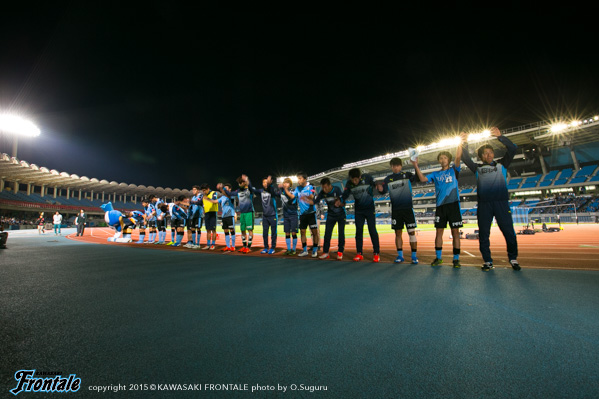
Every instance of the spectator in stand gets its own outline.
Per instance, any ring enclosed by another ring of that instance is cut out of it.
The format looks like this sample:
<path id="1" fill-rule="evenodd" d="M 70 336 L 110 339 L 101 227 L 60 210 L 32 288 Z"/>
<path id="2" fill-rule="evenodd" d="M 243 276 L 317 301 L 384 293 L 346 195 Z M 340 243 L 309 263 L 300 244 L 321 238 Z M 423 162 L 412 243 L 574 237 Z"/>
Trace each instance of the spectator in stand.
<path id="1" fill-rule="evenodd" d="M 39 217 L 36 222 L 38 230 L 38 234 L 45 234 L 44 227 L 45 220 L 44 216 L 44 212 L 41 212 Z"/>
<path id="2" fill-rule="evenodd" d="M 54 229 L 55 235 L 61 235 L 61 226 L 63 218 L 63 216 L 58 212 L 60 211 L 56 211 L 55 216 L 54 214 L 53 219 Z"/>
<path id="3" fill-rule="evenodd" d="M 82 208 L 77 216 L 75 222 L 77 226 L 77 232 L 76 236 L 83 236 L 87 220 L 87 216 Z"/>

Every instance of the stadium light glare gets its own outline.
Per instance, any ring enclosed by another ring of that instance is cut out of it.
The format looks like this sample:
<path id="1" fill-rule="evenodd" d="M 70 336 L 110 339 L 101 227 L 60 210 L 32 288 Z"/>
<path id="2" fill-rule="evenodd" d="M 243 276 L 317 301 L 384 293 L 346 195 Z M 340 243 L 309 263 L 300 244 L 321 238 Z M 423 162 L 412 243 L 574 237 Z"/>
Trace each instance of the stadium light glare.
<path id="1" fill-rule="evenodd" d="M 284 176 L 280 177 L 277 177 L 277 183 L 281 184 L 282 183 L 283 183 L 286 178 L 290 178 L 291 180 L 294 184 L 298 182 L 297 176 Z"/>
<path id="2" fill-rule="evenodd" d="M 567 129 L 568 127 L 569 126 L 564 123 L 559 123 L 552 126 L 551 125 L 550 131 L 555 134 L 558 133 L 559 133 Z"/>
<path id="3" fill-rule="evenodd" d="M 491 131 L 487 129 L 480 133 L 472 133 L 468 135 L 468 141 L 481 141 L 486 139 L 491 136 L 490 132 Z"/>
<path id="4" fill-rule="evenodd" d="M 1 114 L 0 117 L 0 131 L 20 136 L 35 137 L 39 136 L 41 132 L 39 128 L 32 122 L 21 117 L 17 115 Z"/>

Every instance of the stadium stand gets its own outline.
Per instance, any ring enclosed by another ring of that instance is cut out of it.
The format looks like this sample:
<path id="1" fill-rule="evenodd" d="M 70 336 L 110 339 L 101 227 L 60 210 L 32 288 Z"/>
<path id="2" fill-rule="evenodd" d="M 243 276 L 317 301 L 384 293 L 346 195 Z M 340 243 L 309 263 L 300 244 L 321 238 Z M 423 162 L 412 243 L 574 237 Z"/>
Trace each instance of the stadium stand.
<path id="1" fill-rule="evenodd" d="M 508 188 L 513 198 L 511 206 L 527 208 L 530 214 L 546 215 L 557 212 L 570 213 L 581 213 L 591 221 L 596 221 L 599 204 L 595 183 L 599 181 L 599 127 L 598 118 L 590 118 L 583 123 L 574 125 L 560 134 L 558 141 L 549 124 L 542 122 L 504 130 L 503 134 L 521 147 L 509 169 Z M 0 210 L 21 210 L 25 211 L 60 210 L 67 213 L 83 209 L 92 214 L 103 214 L 99 207 L 103 202 L 112 201 L 116 209 L 140 209 L 139 199 L 150 194 L 170 200 L 179 195 L 191 196 L 190 190 L 156 187 L 114 182 L 70 174 L 42 167 L 2 154 L 0 158 Z M 404 161 L 404 171 L 413 171 L 407 157 L 407 151 L 400 151 L 365 160 L 354 162 L 310 176 L 309 180 L 319 189 L 320 178 L 329 177 L 333 185 L 343 189 L 347 181 L 347 171 L 355 166 L 379 180 L 390 173 L 388 162 L 393 157 L 401 157 Z M 476 178 L 463 164 L 459 179 L 461 200 L 464 205 L 463 215 L 476 219 Z M 418 217 L 425 219 L 434 217 L 435 193 L 432 185 L 416 183 L 413 187 L 414 206 Z M 419 162 L 424 174 L 440 169 L 435 156 L 442 150 L 455 151 L 455 143 L 438 142 L 420 148 Z M 378 218 L 389 219 L 389 194 L 375 197 Z M 522 150 L 533 141 L 544 148 L 532 160 Z M 495 140 L 480 139 L 496 147 L 497 158 L 502 157 L 504 150 Z M 347 203 L 349 220 L 353 219 L 352 208 L 355 201 L 351 197 Z M 571 150 L 561 152 L 560 147 L 567 137 Z M 581 200 L 569 200 L 567 195 L 558 198 L 561 193 L 579 196 Z M 571 154 L 571 159 L 564 159 L 563 153 Z M 257 217 L 261 207 L 256 201 Z M 322 210 L 326 216 L 326 206 Z"/>

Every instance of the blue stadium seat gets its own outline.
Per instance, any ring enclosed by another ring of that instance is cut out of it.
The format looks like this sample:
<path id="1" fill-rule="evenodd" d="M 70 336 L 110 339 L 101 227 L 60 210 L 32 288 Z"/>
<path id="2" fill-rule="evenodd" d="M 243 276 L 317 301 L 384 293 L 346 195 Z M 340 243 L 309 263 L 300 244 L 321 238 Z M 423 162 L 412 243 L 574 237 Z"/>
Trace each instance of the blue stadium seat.
<path id="1" fill-rule="evenodd" d="M 551 171 L 542 177 L 541 182 L 553 181 L 557 175 L 558 174 L 558 170 L 555 170 Z M 547 185 L 542 185 L 545 186 Z"/>

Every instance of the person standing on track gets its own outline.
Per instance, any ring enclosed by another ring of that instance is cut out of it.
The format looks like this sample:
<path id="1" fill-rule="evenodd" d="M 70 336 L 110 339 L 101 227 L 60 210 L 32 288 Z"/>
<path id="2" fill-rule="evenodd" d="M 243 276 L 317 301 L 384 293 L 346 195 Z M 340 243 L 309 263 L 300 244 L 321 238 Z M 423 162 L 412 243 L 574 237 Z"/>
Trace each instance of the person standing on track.
<path id="1" fill-rule="evenodd" d="M 419 264 L 417 256 L 417 239 L 415 233 L 417 225 L 413 209 L 412 192 L 412 183 L 419 181 L 418 177 L 410 172 L 402 172 L 402 160 L 398 157 L 390 159 L 390 166 L 393 173 L 385 177 L 382 183 L 377 183 L 377 190 L 382 194 L 389 193 L 391 205 L 391 211 L 392 221 L 391 226 L 395 233 L 395 241 L 398 254 L 395 263 L 404 263 L 402 233 L 404 225 L 408 234 L 411 250 L 411 264 Z"/>
<path id="2" fill-rule="evenodd" d="M 478 201 L 477 216 L 479 231 L 479 248 L 483 257 L 484 263 L 481 269 L 487 271 L 493 268 L 493 260 L 491 255 L 489 238 L 491 226 L 494 216 L 506 242 L 509 262 L 514 270 L 522 270 L 517 260 L 518 252 L 517 238 L 513 225 L 513 221 L 509 204 L 509 196 L 507 186 L 507 170 L 516 153 L 517 146 L 501 133 L 497 127 L 493 127 L 490 131 L 492 136 L 497 138 L 506 148 L 507 152 L 505 156 L 497 161 L 494 160 L 495 155 L 493 147 L 488 143 L 478 148 L 477 154 L 482 163 L 473 163 L 468 150 L 467 137 L 465 133 L 461 134 L 464 158 L 464 162 L 471 171 L 475 173 L 477 181 L 477 197 Z"/>
<path id="3" fill-rule="evenodd" d="M 55 215 L 53 217 L 53 224 L 55 235 L 61 235 L 61 226 L 63 218 L 59 211 L 56 211 Z"/>
<path id="4" fill-rule="evenodd" d="M 232 186 L 228 183 L 224 184 L 218 183 L 216 188 L 221 194 L 218 199 L 219 204 L 222 213 L 221 218 L 222 226 L 225 236 L 225 248 L 221 251 L 226 252 L 235 252 L 236 239 L 235 224 L 235 208 L 232 199 L 224 194 L 223 187 L 227 188 L 228 192 L 232 191 Z"/>
<path id="5" fill-rule="evenodd" d="M 200 188 L 203 194 L 204 220 L 207 233 L 207 245 L 202 249 L 215 250 L 216 236 L 217 215 L 218 209 L 218 200 L 216 191 L 211 191 L 208 184 L 203 184 Z"/>
<path id="6" fill-rule="evenodd" d="M 283 211 L 283 223 L 287 250 L 284 254 L 290 256 L 296 255 L 297 238 L 299 219 L 297 198 L 293 196 L 291 191 L 293 184 L 292 180 L 288 177 L 278 186 L 281 190 L 280 195 Z"/>
<path id="7" fill-rule="evenodd" d="M 318 257 L 319 239 L 319 234 L 316 216 L 316 210 L 314 205 L 308 201 L 313 201 L 315 194 L 315 188 L 309 183 L 307 174 L 302 172 L 297 173 L 298 184 L 292 194 L 288 189 L 285 189 L 286 194 L 292 199 L 296 199 L 299 206 L 299 227 L 302 246 L 303 250 L 297 256 L 304 257 L 309 255 L 307 247 L 307 238 L 306 231 L 309 227 L 312 237 L 312 257 Z"/>
<path id="8" fill-rule="evenodd" d="M 151 204 L 154 208 L 156 213 L 156 225 L 158 233 L 158 240 L 153 243 L 155 244 L 165 244 L 166 234 L 166 218 L 167 214 L 163 207 L 164 201 L 161 199 L 153 195 L 151 195 L 149 199 Z M 168 210 L 168 206 L 166 209 Z"/>
<path id="9" fill-rule="evenodd" d="M 188 217 L 187 221 L 188 237 L 187 243 L 184 247 L 195 249 L 201 248 L 200 247 L 201 229 L 202 227 L 204 216 L 203 197 L 203 193 L 198 185 L 194 185 L 192 188 L 192 192 L 193 196 L 189 199 Z"/>
<path id="10" fill-rule="evenodd" d="M 253 194 L 260 195 L 263 212 L 262 218 L 263 236 L 264 248 L 261 252 L 261 254 L 274 254 L 276 250 L 278 217 L 276 202 L 276 192 L 273 186 L 273 180 L 271 175 L 270 175 L 262 179 L 262 188 L 256 188 L 250 185 L 249 187 Z M 271 243 L 269 248 L 269 228 L 271 235 Z"/>
<path id="11" fill-rule="evenodd" d="M 460 145 L 457 150 L 454 164 L 451 166 L 452 156 L 448 151 L 442 151 L 438 154 L 437 159 L 441 165 L 441 170 L 429 174 L 425 177 L 419 168 L 417 161 L 413 162 L 416 173 L 421 182 L 435 183 L 436 202 L 435 221 L 436 234 L 435 243 L 436 257 L 431 264 L 431 266 L 440 266 L 443 262 L 442 257 L 443 235 L 445 229 L 448 223 L 450 228 L 453 241 L 453 268 L 460 268 L 461 266 L 459 259 L 460 253 L 460 235 L 459 230 L 463 225 L 459 199 L 458 179 L 460 170 L 460 165 L 462 153 L 462 146 Z"/>
<path id="12" fill-rule="evenodd" d="M 345 187 L 341 201 L 345 203 L 349 195 L 353 195 L 355 202 L 355 219 L 356 233 L 355 238 L 356 242 L 357 254 L 353 260 L 358 261 L 363 259 L 362 251 L 363 247 L 363 231 L 364 223 L 367 223 L 370 237 L 373 247 L 373 262 L 378 263 L 380 260 L 380 247 L 379 236 L 376 227 L 376 214 L 373 193 L 373 189 L 375 185 L 373 178 L 368 174 L 362 174 L 359 168 L 353 168 L 348 171 L 349 179 Z"/>
<path id="13" fill-rule="evenodd" d="M 323 178 L 320 183 L 322 188 L 313 202 L 317 206 L 323 199 L 327 204 L 328 209 L 325 227 L 325 232 L 323 248 L 323 253 L 318 259 L 329 259 L 329 253 L 330 243 L 334 227 L 337 223 L 338 229 L 338 246 L 337 259 L 342 261 L 345 244 L 345 234 L 346 214 L 344 205 L 341 199 L 343 193 L 340 188 L 332 185 L 329 178 Z"/>
<path id="14" fill-rule="evenodd" d="M 223 189 L 223 191 L 229 198 L 236 197 L 238 198 L 238 205 L 240 214 L 239 217 L 242 242 L 242 247 L 239 252 L 244 253 L 249 253 L 252 244 L 254 223 L 254 214 L 253 195 L 249 188 L 250 183 L 248 177 L 244 174 L 236 179 L 239 189 L 230 191 L 226 185 Z"/>
<path id="15" fill-rule="evenodd" d="M 85 228 L 85 226 L 87 222 L 87 216 L 84 211 L 82 208 L 77 216 L 75 222 L 77 226 L 77 232 L 76 236 L 83 236 Z"/>
<path id="16" fill-rule="evenodd" d="M 142 205 L 144 209 L 145 215 L 145 219 L 147 223 L 148 231 L 148 239 L 147 243 L 154 243 L 156 238 L 156 210 L 154 206 L 149 199 L 144 197 L 142 200 Z"/>

